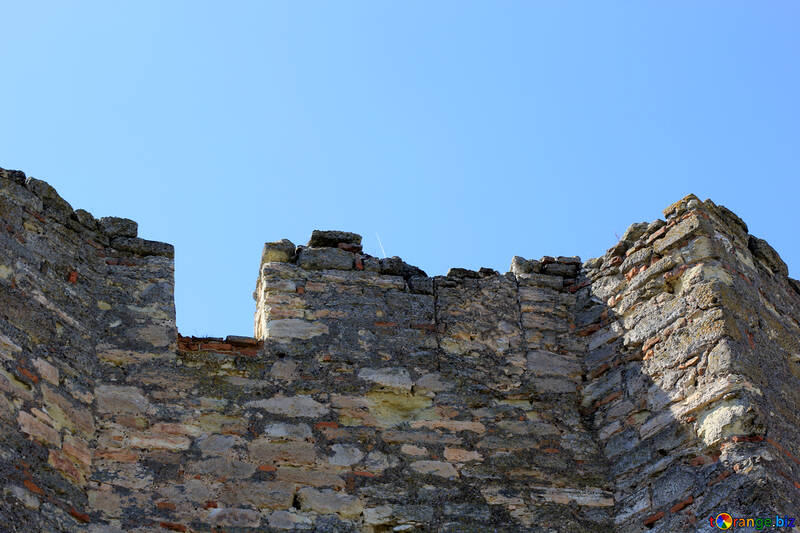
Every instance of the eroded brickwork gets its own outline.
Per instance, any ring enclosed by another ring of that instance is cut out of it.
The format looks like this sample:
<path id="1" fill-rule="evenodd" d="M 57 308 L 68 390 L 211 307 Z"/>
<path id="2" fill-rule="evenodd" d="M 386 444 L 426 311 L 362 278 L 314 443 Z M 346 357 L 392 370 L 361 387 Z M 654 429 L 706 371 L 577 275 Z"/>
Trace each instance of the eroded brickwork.
<path id="1" fill-rule="evenodd" d="M 800 514 L 800 450 L 797 443 L 800 399 L 800 284 L 789 278 L 781 258 L 727 209 L 689 196 L 665 210 L 665 220 L 633 225 L 605 256 L 582 263 L 576 258 L 513 259 L 510 273 L 456 269 L 434 278 L 396 258 L 377 259 L 362 252 L 357 234 L 315 231 L 306 247 L 285 240 L 266 244 L 256 286 L 255 337 L 191 338 L 178 336 L 174 323 L 172 247 L 137 238 L 135 222 L 75 211 L 46 184 L 6 170 L 0 174 L 0 299 L 0 466 L 3 476 L 0 518 L 11 531 L 439 531 L 707 531 L 709 514 Z"/>

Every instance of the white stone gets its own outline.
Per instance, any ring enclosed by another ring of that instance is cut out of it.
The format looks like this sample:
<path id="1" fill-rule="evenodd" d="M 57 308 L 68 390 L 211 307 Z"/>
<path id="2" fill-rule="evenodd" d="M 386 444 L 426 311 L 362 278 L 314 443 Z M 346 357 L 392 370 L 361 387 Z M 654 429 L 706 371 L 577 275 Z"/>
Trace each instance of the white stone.
<path id="1" fill-rule="evenodd" d="M 281 339 L 301 339 L 306 340 L 329 332 L 328 326 L 319 322 L 310 322 L 302 319 L 292 318 L 284 319 L 271 320 L 267 322 L 266 332 L 266 336 L 270 338 Z"/>
<path id="2" fill-rule="evenodd" d="M 329 462 L 334 465 L 341 466 L 351 466 L 359 462 L 363 459 L 364 455 L 357 447 L 344 444 L 334 444 L 331 448 L 334 452 L 334 456 L 329 459 Z"/>
<path id="3" fill-rule="evenodd" d="M 268 399 L 247 402 L 244 407 L 253 408 L 261 408 L 273 414 L 278 414 L 291 417 L 308 417 L 313 418 L 323 416 L 328 413 L 329 409 L 309 396 L 299 395 L 300 396 L 288 397 L 278 396 Z"/>
<path id="4" fill-rule="evenodd" d="M 358 377 L 362 379 L 376 383 L 384 387 L 409 391 L 411 390 L 413 383 L 407 370 L 399 367 L 392 367 L 380 369 L 362 368 L 359 372 Z"/>

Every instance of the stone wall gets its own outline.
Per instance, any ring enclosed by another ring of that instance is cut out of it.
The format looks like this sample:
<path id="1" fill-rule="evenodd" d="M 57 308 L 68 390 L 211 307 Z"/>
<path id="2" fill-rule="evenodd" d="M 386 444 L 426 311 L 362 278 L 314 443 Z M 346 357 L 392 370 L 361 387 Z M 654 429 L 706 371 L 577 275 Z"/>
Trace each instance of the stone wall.
<path id="1" fill-rule="evenodd" d="M 378 259 L 363 253 L 357 234 L 315 231 L 306 247 L 285 240 L 265 245 L 256 288 L 255 337 L 191 338 L 177 336 L 174 319 L 172 247 L 136 238 L 136 223 L 75 211 L 45 183 L 5 170 L 0 175 L 0 358 L 0 468 L 4 477 L 0 519 L 15 531 L 413 531 L 708 531 L 708 515 L 719 513 L 800 516 L 800 450 L 797 443 L 800 396 L 800 286 L 768 243 L 749 235 L 743 222 L 723 207 L 688 196 L 665 211 L 666 220 L 633 225 L 607 255 L 581 264 L 578 258 L 513 259 L 510 273 L 457 269 L 433 278 L 398 258 Z"/>
<path id="2" fill-rule="evenodd" d="M 105 386 L 126 379 L 125 365 L 138 360 L 175 358 L 176 338 L 173 290 L 173 247 L 137 238 L 137 224 L 130 220 L 110 217 L 97 220 L 86 211 L 75 210 L 45 182 L 3 169 L 0 173 L 0 476 L 4 479 L 0 523 L 14 531 L 71 531 L 92 520 L 87 492 L 96 478 L 98 433 L 104 423 L 95 415 Z"/>

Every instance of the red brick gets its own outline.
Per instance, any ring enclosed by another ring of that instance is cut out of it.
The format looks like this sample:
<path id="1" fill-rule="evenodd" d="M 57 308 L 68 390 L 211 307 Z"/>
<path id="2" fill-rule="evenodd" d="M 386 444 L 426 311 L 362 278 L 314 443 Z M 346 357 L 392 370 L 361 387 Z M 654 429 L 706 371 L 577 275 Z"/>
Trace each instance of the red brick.
<path id="1" fill-rule="evenodd" d="M 693 503 L 693 496 L 690 495 L 688 498 L 674 505 L 670 510 L 671 513 L 676 513 Z"/>
<path id="2" fill-rule="evenodd" d="M 622 391 L 618 391 L 611 393 L 604 398 L 596 402 L 595 406 L 596 408 L 609 403 L 613 401 L 622 396 Z"/>
<path id="3" fill-rule="evenodd" d="M 69 273 L 68 278 L 68 282 L 73 284 L 77 283 L 78 277 L 78 272 L 73 270 Z"/>
<path id="4" fill-rule="evenodd" d="M 734 436 L 730 439 L 735 443 L 742 442 L 760 442 L 764 440 L 764 437 L 760 435 L 751 435 L 747 436 Z"/>
<path id="5" fill-rule="evenodd" d="M 715 479 L 711 480 L 708 484 L 710 486 L 724 480 L 725 479 L 730 476 L 733 472 L 729 470 L 726 470 L 719 474 Z"/>
<path id="6" fill-rule="evenodd" d="M 23 480 L 23 485 L 30 491 L 36 494 L 43 495 L 44 491 L 39 487 L 31 481 L 26 479 L 27 480 Z"/>
<path id="7" fill-rule="evenodd" d="M 263 464 L 258 467 L 258 470 L 264 472 L 273 472 L 278 471 L 276 467 L 272 465 Z"/>
<path id="8" fill-rule="evenodd" d="M 171 502 L 166 501 L 162 502 L 157 502 L 156 507 L 159 509 L 172 510 L 176 510 L 176 505 Z"/>
<path id="9" fill-rule="evenodd" d="M 334 429 L 339 427 L 338 423 L 333 421 L 322 421 L 324 422 L 319 422 L 314 425 L 315 429 L 330 428 Z"/>
<path id="10" fill-rule="evenodd" d="M 70 508 L 68 513 L 80 522 L 84 523 L 88 523 L 92 520 L 88 514 L 78 511 L 74 508 Z"/>
<path id="11" fill-rule="evenodd" d="M 592 380 L 603 374 L 612 367 L 609 365 L 611 364 L 605 363 L 588 374 L 588 380 Z"/>
<path id="12" fill-rule="evenodd" d="M 337 247 L 345 251 L 350 252 L 356 253 L 361 252 L 363 246 L 357 244 L 349 243 L 338 243 Z"/>
<path id="13" fill-rule="evenodd" d="M 199 345 L 199 349 L 204 350 L 233 351 L 233 346 L 227 343 L 211 342 L 206 343 L 202 343 Z"/>
<path id="14" fill-rule="evenodd" d="M 18 372 L 27 378 L 35 384 L 39 382 L 39 377 L 27 369 L 19 365 L 17 367 Z"/>
<path id="15" fill-rule="evenodd" d="M 648 517 L 644 519 L 643 524 L 646 526 L 650 526 L 659 520 L 664 517 L 665 513 L 661 511 Z"/>

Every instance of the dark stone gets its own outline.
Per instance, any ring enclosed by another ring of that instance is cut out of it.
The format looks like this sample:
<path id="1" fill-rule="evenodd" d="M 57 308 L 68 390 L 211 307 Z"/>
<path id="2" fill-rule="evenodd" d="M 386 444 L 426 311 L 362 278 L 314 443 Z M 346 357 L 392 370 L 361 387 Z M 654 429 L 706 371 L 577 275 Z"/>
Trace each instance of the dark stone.
<path id="1" fill-rule="evenodd" d="M 450 268 L 446 276 L 453 278 L 461 278 L 478 279 L 482 277 L 477 271 L 461 268 Z"/>
<path id="2" fill-rule="evenodd" d="M 402 276 L 404 263 L 400 257 L 394 256 L 395 257 L 384 258 L 380 260 L 380 268 L 381 274 L 393 275 Z"/>
<path id="3" fill-rule="evenodd" d="M 125 251 L 145 256 L 149 256 L 156 255 L 170 258 L 174 258 L 174 249 L 173 245 L 166 243 L 138 238 L 120 237 L 116 237 L 111 240 L 111 246 L 121 251 Z"/>
<path id="4" fill-rule="evenodd" d="M 74 211 L 70 204 L 60 197 L 54 188 L 44 181 L 28 177 L 26 183 L 26 187 L 42 200 L 46 212 L 55 219 L 64 225 Z"/>
<path id="5" fill-rule="evenodd" d="M 129 219 L 117 217 L 104 217 L 99 219 L 98 223 L 101 231 L 110 237 L 136 237 L 138 233 L 138 224 L 134 221 Z"/>
<path id="6" fill-rule="evenodd" d="M 97 230 L 97 221 L 92 214 L 87 211 L 82 209 L 79 209 L 74 211 L 72 215 L 74 219 L 78 221 L 82 225 L 89 229 L 93 230 Z"/>
<path id="7" fill-rule="evenodd" d="M 788 277 L 788 267 L 775 250 L 764 240 L 750 235 L 748 245 L 748 247 L 756 258 L 766 263 L 771 271 L 784 277 Z"/>
<path id="8" fill-rule="evenodd" d="M 402 271 L 402 275 L 405 279 L 409 279 L 412 277 L 427 277 L 427 274 L 422 270 L 415 266 L 407 264 L 408 263 L 403 263 Z"/>
<path id="9" fill-rule="evenodd" d="M 420 276 L 413 276 L 408 279 L 408 284 L 410 289 L 412 293 L 432 295 L 433 293 L 433 279 L 428 277 Z"/>
<path id="10" fill-rule="evenodd" d="M 0 177 L 10 180 L 20 185 L 24 185 L 26 181 L 26 177 L 24 172 L 16 170 L 12 170 L 0 169 Z"/>
<path id="11" fill-rule="evenodd" d="M 314 230 L 308 243 L 308 246 L 313 247 L 337 247 L 340 243 L 360 245 L 361 243 L 362 237 L 355 233 L 333 230 Z"/>
<path id="12" fill-rule="evenodd" d="M 578 264 L 551 263 L 544 265 L 543 270 L 544 274 L 555 275 L 565 277 L 576 277 L 579 266 Z"/>
<path id="13" fill-rule="evenodd" d="M 349 270 L 353 269 L 354 259 L 354 255 L 338 248 L 329 248 L 303 247 L 299 252 L 297 265 L 307 270 L 323 270 L 328 269 Z"/>

